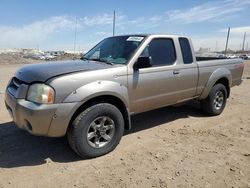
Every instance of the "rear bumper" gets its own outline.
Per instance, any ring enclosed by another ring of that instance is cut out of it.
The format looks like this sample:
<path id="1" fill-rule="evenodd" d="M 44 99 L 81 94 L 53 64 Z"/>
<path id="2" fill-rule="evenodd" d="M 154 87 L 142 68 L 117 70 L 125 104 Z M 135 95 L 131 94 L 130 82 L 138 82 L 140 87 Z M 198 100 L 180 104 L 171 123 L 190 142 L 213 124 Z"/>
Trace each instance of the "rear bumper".
<path id="1" fill-rule="evenodd" d="M 66 133 L 68 125 L 72 116 L 74 112 L 77 107 L 77 103 L 72 103 L 50 104 L 38 104 L 28 101 L 24 99 L 17 99 L 13 96 L 7 91 L 5 93 L 5 101 L 6 107 L 12 117 L 14 122 L 19 128 L 24 129 L 34 135 L 38 135 L 56 137 L 64 136 Z"/>

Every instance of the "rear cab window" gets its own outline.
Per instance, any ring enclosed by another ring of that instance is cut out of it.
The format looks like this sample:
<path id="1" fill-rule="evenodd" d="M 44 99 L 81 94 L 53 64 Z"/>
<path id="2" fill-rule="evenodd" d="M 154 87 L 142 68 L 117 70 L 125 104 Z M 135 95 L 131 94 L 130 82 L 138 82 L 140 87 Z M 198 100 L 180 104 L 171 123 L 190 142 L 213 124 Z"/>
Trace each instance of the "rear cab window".
<path id="1" fill-rule="evenodd" d="M 181 49 L 182 55 L 184 64 L 189 64 L 193 63 L 193 57 L 191 47 L 188 39 L 183 37 L 181 37 L 179 38 L 179 42 Z"/>

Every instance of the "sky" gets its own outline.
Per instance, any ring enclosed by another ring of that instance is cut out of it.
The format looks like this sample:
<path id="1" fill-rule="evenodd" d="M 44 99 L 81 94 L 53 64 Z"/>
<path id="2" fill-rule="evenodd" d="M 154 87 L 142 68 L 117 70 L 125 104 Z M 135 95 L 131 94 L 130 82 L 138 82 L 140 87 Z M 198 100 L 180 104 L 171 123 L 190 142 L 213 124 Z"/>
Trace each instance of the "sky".
<path id="1" fill-rule="evenodd" d="M 218 1 L 192 0 L 177 0 L 173 1 L 161 0 L 148 1 L 144 0 L 93 0 L 89 1 L 77 0 L 55 0 L 51 1 L 47 0 L 40 1 L 24 0 L 1 0 L 0 5 L 0 49 L 19 48 L 38 48 L 44 50 L 74 50 L 75 27 L 77 28 L 76 35 L 76 50 L 86 51 L 92 47 L 98 42 L 104 38 L 112 35 L 112 31 L 113 11 L 116 10 L 116 35 L 128 34 L 153 33 L 183 35 L 191 37 L 196 51 L 201 47 L 213 50 L 223 50 L 225 46 L 227 31 L 228 27 L 231 27 L 231 33 L 229 41 L 229 49 L 238 50 L 242 48 L 243 38 L 244 32 L 246 32 L 246 47 L 250 48 L 250 0 L 222 0 Z"/>

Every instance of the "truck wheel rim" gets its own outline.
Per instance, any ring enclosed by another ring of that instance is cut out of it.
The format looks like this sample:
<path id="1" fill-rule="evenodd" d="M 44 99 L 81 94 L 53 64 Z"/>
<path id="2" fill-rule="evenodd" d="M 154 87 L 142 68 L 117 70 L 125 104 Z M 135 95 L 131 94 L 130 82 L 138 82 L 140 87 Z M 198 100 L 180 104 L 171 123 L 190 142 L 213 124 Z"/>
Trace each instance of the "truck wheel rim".
<path id="1" fill-rule="evenodd" d="M 222 91 L 217 91 L 215 95 L 215 97 L 213 103 L 214 107 L 216 110 L 220 110 L 222 107 L 224 103 L 224 95 Z"/>
<path id="2" fill-rule="evenodd" d="M 113 120 L 109 117 L 105 116 L 100 116 L 102 117 L 98 117 L 93 121 L 92 121 L 88 129 L 87 136 L 87 140 L 89 145 L 94 148 L 101 148 L 105 146 L 111 141 L 114 136 L 115 130 L 115 125 Z"/>

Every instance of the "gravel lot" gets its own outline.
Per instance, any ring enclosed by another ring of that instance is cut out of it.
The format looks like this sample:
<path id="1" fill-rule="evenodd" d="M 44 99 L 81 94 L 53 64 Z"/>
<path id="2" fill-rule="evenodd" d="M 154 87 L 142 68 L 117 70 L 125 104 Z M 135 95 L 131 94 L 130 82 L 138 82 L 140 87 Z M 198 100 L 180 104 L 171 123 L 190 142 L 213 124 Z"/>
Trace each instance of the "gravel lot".
<path id="1" fill-rule="evenodd" d="M 250 70 L 250 60 L 245 65 L 244 82 L 239 86 L 233 88 L 225 110 L 219 117 L 208 117 L 203 114 L 196 103 L 192 103 L 179 107 L 168 107 L 134 116 L 131 121 L 133 129 L 125 134 L 117 148 L 110 154 L 94 159 L 83 160 L 76 156 L 68 146 L 65 138 L 54 138 L 36 137 L 16 128 L 13 124 L 4 106 L 4 90 L 9 79 L 22 64 L 0 64 L 0 187 L 93 187 L 218 187 L 250 187 Z"/>

